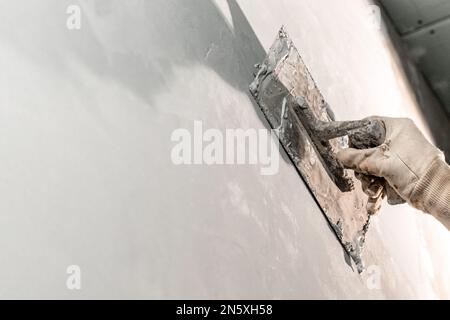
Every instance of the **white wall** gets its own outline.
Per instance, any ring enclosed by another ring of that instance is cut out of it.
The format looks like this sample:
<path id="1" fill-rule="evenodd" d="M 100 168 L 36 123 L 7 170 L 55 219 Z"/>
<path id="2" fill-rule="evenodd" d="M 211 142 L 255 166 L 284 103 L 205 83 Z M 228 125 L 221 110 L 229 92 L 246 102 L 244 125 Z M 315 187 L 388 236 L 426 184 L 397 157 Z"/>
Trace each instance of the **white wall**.
<path id="1" fill-rule="evenodd" d="M 87 1 L 48 0 L 24 4 L 10 0 L 0 1 L 0 297 L 45 298 L 417 298 L 450 297 L 449 233 L 432 219 L 404 206 L 395 208 L 384 206 L 382 213 L 374 219 L 368 235 L 365 258 L 368 265 L 376 265 L 380 273 L 381 289 L 369 290 L 366 280 L 369 274 L 360 275 L 349 266 L 344 252 L 304 184 L 288 161 L 281 160 L 279 175 L 262 176 L 256 166 L 174 166 L 170 159 L 172 130 L 182 127 L 192 128 L 194 120 L 202 120 L 208 128 L 263 128 L 268 126 L 247 91 L 254 64 L 261 61 L 281 25 L 286 26 L 322 91 L 340 119 L 355 119 L 374 114 L 412 117 L 427 131 L 415 101 L 387 39 L 367 22 L 366 1 L 298 0 L 215 0 Z M 82 290 L 72 292 L 66 288 L 66 267 L 73 264 L 80 265 L 82 272 Z M 79 31 L 69 31 L 66 26 L 68 4 L 81 4 L 83 25 Z"/>

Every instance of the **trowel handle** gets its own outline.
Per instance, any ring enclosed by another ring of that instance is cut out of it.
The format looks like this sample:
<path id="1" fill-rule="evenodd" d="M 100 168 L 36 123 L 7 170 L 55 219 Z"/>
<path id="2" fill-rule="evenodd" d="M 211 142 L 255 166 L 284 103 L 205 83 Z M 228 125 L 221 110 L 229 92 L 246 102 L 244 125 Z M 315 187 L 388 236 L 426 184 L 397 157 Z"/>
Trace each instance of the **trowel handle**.
<path id="1" fill-rule="evenodd" d="M 384 143 L 386 133 L 384 124 L 381 120 L 367 119 L 362 120 L 352 121 L 333 121 L 329 122 L 321 121 L 315 121 L 312 127 L 318 137 L 322 140 L 328 140 L 344 136 L 353 137 L 353 147 L 359 149 L 364 149 L 376 147 Z"/>
<path id="2" fill-rule="evenodd" d="M 366 122 L 364 126 L 350 132 L 349 135 L 349 146 L 358 149 L 367 149 L 377 147 L 384 143 L 386 138 L 386 131 L 384 123 L 380 120 L 374 119 L 367 120 L 361 120 Z"/>

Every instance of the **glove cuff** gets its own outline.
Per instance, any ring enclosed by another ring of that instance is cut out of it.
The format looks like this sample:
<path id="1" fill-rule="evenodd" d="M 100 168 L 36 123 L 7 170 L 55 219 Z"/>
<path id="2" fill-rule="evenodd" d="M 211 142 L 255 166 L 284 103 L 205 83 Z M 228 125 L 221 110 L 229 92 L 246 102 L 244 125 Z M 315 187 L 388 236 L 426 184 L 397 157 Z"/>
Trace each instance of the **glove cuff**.
<path id="1" fill-rule="evenodd" d="M 420 178 L 415 187 L 411 199 L 411 204 L 415 207 L 434 216 L 440 220 L 445 220 L 448 224 L 450 217 L 450 167 L 442 160 L 439 158 L 434 160 L 424 175 Z"/>

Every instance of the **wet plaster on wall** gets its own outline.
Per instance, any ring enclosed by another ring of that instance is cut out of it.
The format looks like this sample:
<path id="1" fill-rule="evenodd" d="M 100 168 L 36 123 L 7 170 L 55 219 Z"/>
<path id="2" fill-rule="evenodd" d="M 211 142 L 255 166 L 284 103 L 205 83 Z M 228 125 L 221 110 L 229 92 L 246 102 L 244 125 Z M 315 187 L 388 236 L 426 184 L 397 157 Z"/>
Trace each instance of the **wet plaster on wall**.
<path id="1" fill-rule="evenodd" d="M 360 118 L 374 112 L 390 115 L 410 114 L 415 108 L 403 97 L 388 67 L 389 56 L 377 36 L 361 34 L 361 27 L 354 18 L 364 13 L 361 1 L 225 1 L 229 11 L 223 13 L 213 2 L 200 0 L 106 1 L 80 1 L 84 17 L 82 30 L 70 33 L 64 28 L 65 10 L 73 1 L 47 0 L 26 6 L 6 1 L 0 3 L 0 84 L 2 88 L 0 110 L 0 167 L 3 171 L 0 190 L 5 200 L 0 203 L 0 241 L 4 244 L 0 256 L 1 297 L 42 298 L 339 298 L 432 297 L 439 293 L 416 258 L 424 248 L 417 229 L 422 228 L 428 244 L 433 242 L 432 259 L 435 281 L 445 283 L 449 271 L 438 267 L 445 255 L 442 249 L 448 238 L 438 230 L 432 238 L 426 236 L 438 229 L 432 222 L 424 226 L 416 213 L 406 207 L 385 209 L 375 220 L 367 241 L 367 265 L 376 264 L 383 270 L 380 290 L 370 290 L 366 284 L 366 274 L 358 275 L 346 262 L 346 255 L 306 187 L 290 164 L 281 160 L 279 174 L 263 177 L 257 167 L 211 166 L 174 166 L 170 160 L 170 135 L 175 128 L 191 128 L 195 119 L 204 120 L 205 126 L 219 128 L 263 128 L 268 126 L 248 92 L 254 65 L 262 60 L 280 25 L 286 24 L 295 42 L 301 49 L 321 88 L 336 88 L 323 93 L 340 119 Z M 83 290 L 73 292 L 65 288 L 65 269 L 72 264 L 79 264 L 83 271 Z M 375 90 L 387 80 L 382 96 Z M 442 297 L 449 292 L 439 288 Z M 376 64 L 366 64 L 370 57 Z M 384 104 L 386 98 L 394 105 Z"/>

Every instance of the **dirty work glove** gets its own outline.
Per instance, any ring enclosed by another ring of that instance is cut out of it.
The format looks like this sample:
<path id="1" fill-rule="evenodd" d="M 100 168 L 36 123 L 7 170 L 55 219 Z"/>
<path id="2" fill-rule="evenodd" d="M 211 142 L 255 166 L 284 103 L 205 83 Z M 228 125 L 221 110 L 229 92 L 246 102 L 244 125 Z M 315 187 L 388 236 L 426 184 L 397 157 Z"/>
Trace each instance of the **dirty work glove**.
<path id="1" fill-rule="evenodd" d="M 402 204 L 406 202 L 403 198 L 401 198 L 398 194 L 387 182 L 384 178 L 378 177 L 372 175 L 368 175 L 361 173 L 355 172 L 355 176 L 361 183 L 362 189 L 368 197 L 368 201 L 366 206 L 368 214 L 372 215 L 376 214 L 381 208 L 382 200 L 386 197 L 389 204 L 393 205 Z"/>
<path id="2" fill-rule="evenodd" d="M 352 169 L 361 174 L 383 177 L 392 188 L 408 203 L 418 209 L 433 215 L 443 223 L 450 231 L 450 167 L 445 163 L 443 153 L 427 141 L 420 131 L 410 119 L 401 119 L 381 117 L 373 117 L 369 119 L 380 120 L 384 123 L 386 131 L 385 142 L 378 147 L 369 149 L 361 150 L 350 148 L 342 150 L 336 156 L 346 168 Z"/>

